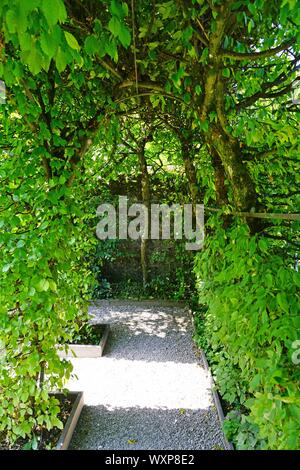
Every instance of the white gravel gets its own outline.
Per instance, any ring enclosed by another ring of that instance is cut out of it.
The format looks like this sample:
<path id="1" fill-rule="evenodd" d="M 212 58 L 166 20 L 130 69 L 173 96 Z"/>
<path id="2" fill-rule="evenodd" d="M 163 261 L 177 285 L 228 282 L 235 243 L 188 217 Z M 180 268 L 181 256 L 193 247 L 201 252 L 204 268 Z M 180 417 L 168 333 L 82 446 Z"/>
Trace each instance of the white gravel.
<path id="1" fill-rule="evenodd" d="M 72 390 L 84 390 L 85 405 L 71 443 L 70 449 L 101 449 L 116 450 L 131 449 L 188 450 L 225 448 L 224 438 L 212 397 L 210 379 L 193 344 L 192 337 L 192 322 L 187 310 L 182 304 L 160 301 L 98 301 L 90 309 L 93 322 L 111 324 L 111 330 L 104 357 L 97 359 L 72 359 L 77 378 L 73 378 L 67 386 Z"/>

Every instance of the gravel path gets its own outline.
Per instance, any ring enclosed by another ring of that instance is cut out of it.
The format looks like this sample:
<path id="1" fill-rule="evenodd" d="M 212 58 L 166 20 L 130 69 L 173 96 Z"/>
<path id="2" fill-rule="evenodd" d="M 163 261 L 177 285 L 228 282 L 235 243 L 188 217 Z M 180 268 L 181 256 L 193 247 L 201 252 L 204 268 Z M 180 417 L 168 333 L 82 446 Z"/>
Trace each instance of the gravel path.
<path id="1" fill-rule="evenodd" d="M 215 449 L 225 448 L 224 439 L 212 397 L 210 380 L 192 341 L 192 324 L 188 311 L 181 304 L 169 302 L 147 301 L 140 302 L 126 301 L 98 301 L 90 310 L 94 323 L 110 323 L 111 330 L 104 357 L 97 359 L 72 359 L 75 373 L 79 379 L 73 379 L 67 386 L 72 390 L 84 390 L 85 405 L 71 443 L 70 449 L 89 449 L 128 450 L 141 449 L 178 450 Z"/>

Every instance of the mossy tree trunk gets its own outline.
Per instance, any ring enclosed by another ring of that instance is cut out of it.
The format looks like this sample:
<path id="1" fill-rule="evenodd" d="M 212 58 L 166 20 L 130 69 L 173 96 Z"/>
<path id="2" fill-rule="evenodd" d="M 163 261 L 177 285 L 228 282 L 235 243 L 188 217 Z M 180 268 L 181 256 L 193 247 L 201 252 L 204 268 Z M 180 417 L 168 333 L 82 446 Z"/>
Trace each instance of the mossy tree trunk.
<path id="1" fill-rule="evenodd" d="M 210 151 L 215 171 L 216 181 L 216 187 L 219 203 L 224 204 L 227 200 L 225 184 L 225 178 L 229 182 L 232 189 L 233 197 L 233 203 L 238 211 L 244 211 L 248 212 L 259 207 L 258 200 L 258 196 L 255 189 L 255 185 L 247 166 L 243 161 L 242 151 L 238 139 L 233 136 L 224 110 L 225 84 L 225 79 L 222 74 L 223 66 L 222 43 L 227 30 L 230 26 L 230 16 L 225 6 L 220 6 L 220 10 L 215 22 L 215 26 L 214 31 L 210 33 L 209 42 L 209 60 L 206 75 L 204 81 L 204 96 L 199 104 L 198 114 L 202 123 L 208 125 L 208 130 L 202 133 L 202 137 Z M 258 231 L 261 224 L 248 218 L 247 222 L 253 234 Z M 212 112 L 216 113 L 217 119 L 215 123 L 210 122 L 209 114 Z"/>
<path id="2" fill-rule="evenodd" d="M 187 177 L 190 195 L 192 200 L 193 206 L 200 202 L 199 193 L 199 184 L 197 178 L 196 169 L 194 163 L 194 157 L 193 152 L 192 143 L 186 140 L 181 140 L 181 144 L 182 156 L 184 164 L 186 176 Z"/>
<path id="3" fill-rule="evenodd" d="M 151 200 L 150 185 L 150 181 L 145 154 L 145 146 L 148 139 L 143 139 L 140 143 L 138 147 L 138 156 L 141 178 L 141 187 L 142 201 L 144 205 L 147 209 L 147 222 L 148 232 L 141 236 L 141 244 L 140 248 L 141 258 L 141 263 L 143 282 L 143 287 L 146 288 L 149 278 L 149 263 L 148 248 L 149 244 L 148 235 L 151 229 L 150 224 L 150 210 Z"/>

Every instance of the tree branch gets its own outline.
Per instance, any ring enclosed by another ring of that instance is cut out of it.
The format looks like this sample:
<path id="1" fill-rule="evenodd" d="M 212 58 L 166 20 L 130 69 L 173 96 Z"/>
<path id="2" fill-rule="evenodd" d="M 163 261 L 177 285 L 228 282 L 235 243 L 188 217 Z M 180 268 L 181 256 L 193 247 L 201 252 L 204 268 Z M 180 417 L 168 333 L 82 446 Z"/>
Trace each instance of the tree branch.
<path id="1" fill-rule="evenodd" d="M 283 241 L 297 248 L 300 248 L 300 244 L 284 237 L 274 235 L 267 232 L 262 232 L 263 235 L 267 238 L 273 239 L 276 240 Z"/>
<path id="2" fill-rule="evenodd" d="M 206 118 L 214 99 L 215 91 L 215 87 L 218 76 L 219 66 L 220 68 L 221 57 L 219 53 L 221 43 L 226 29 L 228 18 L 225 14 L 225 12 L 222 13 L 224 14 L 217 16 L 215 30 L 210 36 L 209 47 L 209 56 L 210 60 L 207 67 L 207 71 L 205 75 L 204 95 L 204 99 L 201 107 L 200 114 L 200 120 L 203 122 Z"/>
<path id="3" fill-rule="evenodd" d="M 300 214 L 280 213 L 268 213 L 246 212 L 240 212 L 233 211 L 223 214 L 226 215 L 233 215 L 240 216 L 248 218 L 269 219 L 291 220 L 300 220 Z M 205 207 L 205 211 L 206 210 L 214 212 L 219 212 L 219 209 L 215 208 L 207 207 Z"/>
<path id="4" fill-rule="evenodd" d="M 219 72 L 216 84 L 216 108 L 218 119 L 222 128 L 224 132 L 231 141 L 233 138 L 231 134 L 228 130 L 229 124 L 225 114 L 224 107 L 224 98 L 225 94 L 224 87 L 224 83 L 221 77 L 220 73 Z"/>
<path id="5" fill-rule="evenodd" d="M 123 78 L 121 74 L 111 66 L 108 62 L 103 60 L 104 59 L 99 59 L 100 64 L 107 70 L 113 74 L 111 75 L 113 75 L 121 81 Z"/>
<path id="6" fill-rule="evenodd" d="M 274 194 L 270 195 L 273 197 L 286 198 L 291 197 L 295 195 L 300 195 L 300 190 L 295 190 L 297 191 L 292 191 L 288 193 Z"/>
<path id="7" fill-rule="evenodd" d="M 281 82 L 283 81 L 277 79 L 273 81 L 273 82 L 262 85 L 262 90 L 258 92 L 253 95 L 246 98 L 238 103 L 237 102 L 236 109 L 239 110 L 245 108 L 255 103 L 257 100 L 262 99 L 266 99 L 273 98 L 284 95 L 285 94 L 291 91 L 292 91 L 294 81 L 289 84 L 285 87 L 273 92 L 268 93 L 264 90 L 266 90 L 275 86 Z"/>
<path id="8" fill-rule="evenodd" d="M 165 93 L 165 90 L 164 89 L 159 83 L 155 82 L 138 82 L 138 88 L 150 89 L 164 93 Z M 127 80 L 125 81 L 124 81 L 117 87 L 120 88 L 120 89 L 134 87 L 136 86 L 136 82 L 133 80 Z"/>
<path id="9" fill-rule="evenodd" d="M 233 51 L 230 51 L 222 49 L 221 51 L 222 57 L 224 57 L 232 59 L 241 61 L 246 60 L 257 60 L 257 59 L 270 57 L 286 49 L 295 43 L 295 38 L 293 38 L 274 48 L 264 51 L 257 52 L 241 53 Z"/>

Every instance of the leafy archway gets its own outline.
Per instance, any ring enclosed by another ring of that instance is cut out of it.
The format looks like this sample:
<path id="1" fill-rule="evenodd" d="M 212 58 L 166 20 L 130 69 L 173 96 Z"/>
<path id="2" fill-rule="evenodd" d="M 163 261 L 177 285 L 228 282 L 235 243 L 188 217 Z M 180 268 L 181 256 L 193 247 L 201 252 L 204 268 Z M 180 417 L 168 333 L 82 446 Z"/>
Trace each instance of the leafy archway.
<path id="1" fill-rule="evenodd" d="M 9 433 L 12 438 L 29 435 L 39 426 L 59 426 L 55 401 L 48 396 L 52 386 L 62 387 L 71 370 L 70 364 L 59 360 L 54 348 L 57 341 L 68 336 L 68 326 L 84 315 L 88 268 L 82 258 L 93 246 L 93 234 L 88 221 L 93 215 L 86 196 L 94 176 L 100 162 L 91 157 L 94 145 L 113 146 L 115 133 L 132 113 L 168 128 L 180 143 L 187 179 L 193 200 L 203 193 L 211 216 L 207 222 L 208 233 L 206 250 L 197 257 L 195 270 L 206 291 L 200 290 L 201 299 L 208 304 L 209 313 L 205 319 L 212 355 L 223 391 L 233 402 L 237 395 L 250 413 L 243 423 L 253 435 L 258 427 L 260 445 L 267 448 L 296 448 L 299 444 L 299 367 L 291 361 L 293 341 L 299 336 L 299 275 L 292 266 L 299 247 L 299 216 L 290 215 L 299 211 L 299 142 L 298 137 L 299 1 L 197 1 L 129 2 L 90 0 L 85 2 L 62 0 L 0 0 L 0 76 L 6 84 L 6 104 L 0 106 L 1 154 L 0 170 L 1 186 L 1 335 L 6 354 L 2 364 L 0 429 Z"/>

